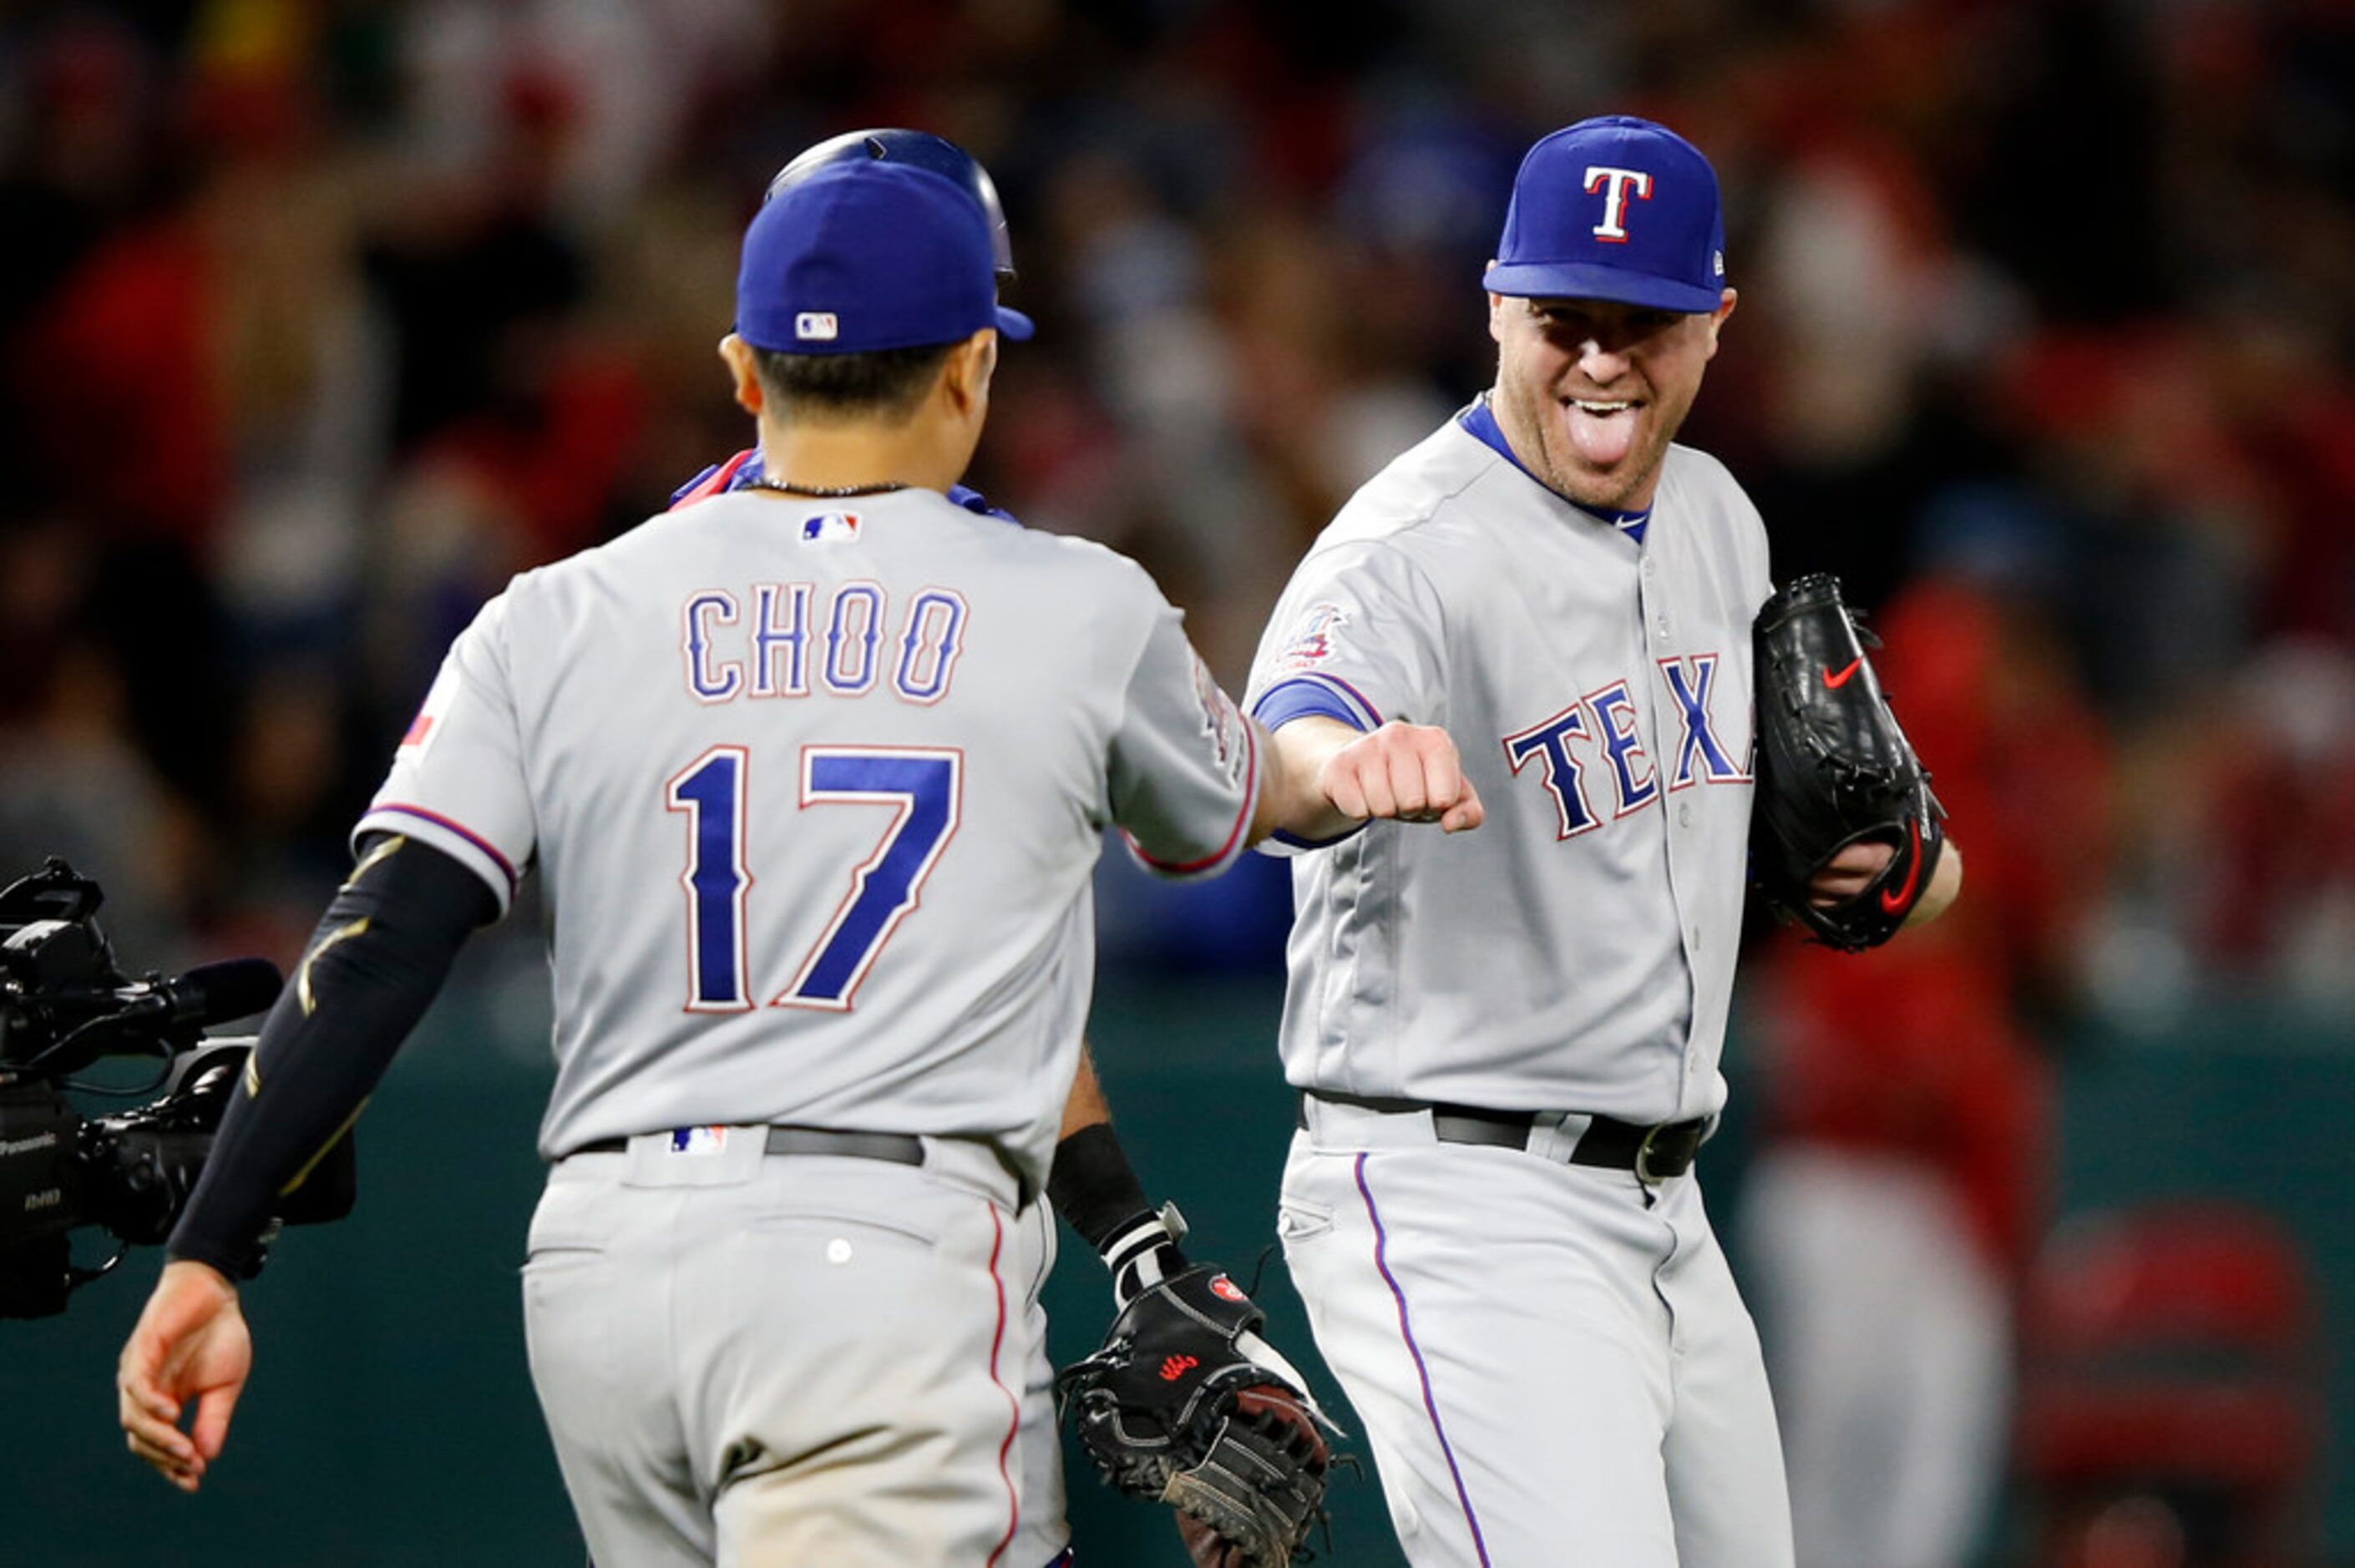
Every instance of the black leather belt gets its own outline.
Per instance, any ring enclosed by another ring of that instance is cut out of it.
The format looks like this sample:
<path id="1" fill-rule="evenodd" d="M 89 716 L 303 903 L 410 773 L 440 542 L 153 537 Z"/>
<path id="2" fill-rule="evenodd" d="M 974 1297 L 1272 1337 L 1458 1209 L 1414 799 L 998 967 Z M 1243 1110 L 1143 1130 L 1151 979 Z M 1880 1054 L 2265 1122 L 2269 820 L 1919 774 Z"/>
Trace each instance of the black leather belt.
<path id="1" fill-rule="evenodd" d="M 1631 1171 L 1647 1184 L 1687 1173 L 1708 1130 L 1708 1118 L 1653 1125 L 1631 1124 L 1603 1114 L 1593 1117 L 1568 1157 L 1571 1163 Z M 1389 1113 L 1430 1112 L 1434 1137 L 1440 1142 L 1527 1149 L 1538 1115 L 1524 1111 L 1504 1111 L 1462 1105 L 1316 1093 L 1304 1095 L 1297 1125 L 1307 1127 L 1306 1101 L 1309 1097 Z"/>
<path id="2" fill-rule="evenodd" d="M 823 1155 L 868 1159 L 916 1166 L 925 1163 L 922 1140 L 913 1135 L 845 1131 L 791 1126 L 772 1126 L 766 1129 L 765 1152 L 774 1155 Z M 628 1138 L 609 1138 L 581 1146 L 574 1154 L 626 1152 Z"/>

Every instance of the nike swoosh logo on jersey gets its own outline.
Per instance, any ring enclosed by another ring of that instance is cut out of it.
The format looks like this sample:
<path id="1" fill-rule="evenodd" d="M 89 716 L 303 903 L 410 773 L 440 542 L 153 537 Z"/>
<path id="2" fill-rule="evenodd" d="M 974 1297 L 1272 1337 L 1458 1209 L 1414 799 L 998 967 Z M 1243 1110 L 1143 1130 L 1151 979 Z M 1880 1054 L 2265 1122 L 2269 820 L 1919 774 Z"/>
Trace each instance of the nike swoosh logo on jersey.
<path id="1" fill-rule="evenodd" d="M 1902 913 L 1912 905 L 1913 892 L 1921 871 L 1920 831 L 1918 822 L 1909 823 L 1912 859 L 1904 883 L 1897 890 L 1883 889 L 1879 898 L 1884 912 L 1893 915 Z"/>
<path id="2" fill-rule="evenodd" d="M 1861 666 L 1862 659 L 1860 654 L 1836 674 L 1828 666 L 1824 671 L 1824 683 L 1828 689 L 1837 689 L 1845 684 Z"/>

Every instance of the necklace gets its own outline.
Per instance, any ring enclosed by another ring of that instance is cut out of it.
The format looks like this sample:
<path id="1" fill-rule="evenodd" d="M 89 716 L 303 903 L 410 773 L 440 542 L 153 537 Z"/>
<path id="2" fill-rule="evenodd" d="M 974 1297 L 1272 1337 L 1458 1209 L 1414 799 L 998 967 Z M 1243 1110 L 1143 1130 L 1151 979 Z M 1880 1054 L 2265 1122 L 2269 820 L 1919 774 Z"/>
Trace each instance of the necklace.
<path id="1" fill-rule="evenodd" d="M 805 485 L 764 477 L 749 482 L 746 488 L 764 489 L 783 493 L 818 498 L 849 498 L 890 493 L 909 488 L 905 482 L 894 481 L 836 487 Z"/>

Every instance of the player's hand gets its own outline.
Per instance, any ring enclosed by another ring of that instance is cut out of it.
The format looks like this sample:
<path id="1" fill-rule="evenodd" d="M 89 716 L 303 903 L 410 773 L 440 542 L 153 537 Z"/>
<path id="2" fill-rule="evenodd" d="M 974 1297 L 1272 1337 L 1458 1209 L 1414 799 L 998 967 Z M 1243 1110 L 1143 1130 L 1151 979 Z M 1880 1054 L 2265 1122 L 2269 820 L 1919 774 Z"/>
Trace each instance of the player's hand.
<path id="1" fill-rule="evenodd" d="M 1872 841 L 1846 846 L 1810 882 L 1810 901 L 1818 907 L 1828 907 L 1851 897 L 1870 885 L 1895 853 L 1891 846 Z M 1953 903 L 1960 891 L 1963 871 L 1960 849 L 1949 839 L 1929 885 L 1903 924 L 1908 929 L 1935 921 Z"/>
<path id="2" fill-rule="evenodd" d="M 1462 773 L 1457 747 L 1450 736 L 1437 727 L 1392 721 L 1340 747 L 1325 759 L 1316 777 L 1318 793 L 1343 815 L 1354 821 L 1375 818 L 1421 823 L 1436 821 L 1446 833 L 1480 827 L 1486 814 L 1472 784 Z"/>
<path id="3" fill-rule="evenodd" d="M 118 1413 L 130 1449 L 183 1491 L 197 1492 L 208 1465 L 223 1449 L 235 1404 L 250 1372 L 251 1343 L 234 1285 L 211 1266 L 187 1259 L 168 1262 L 118 1361 Z M 196 1412 L 186 1433 L 178 1425 L 193 1399 Z"/>
<path id="4" fill-rule="evenodd" d="M 1809 883 L 1809 902 L 1818 908 L 1831 907 L 1862 892 L 1889 863 L 1895 853 L 1893 847 L 1886 843 L 1870 841 L 1852 843 L 1840 850 L 1817 872 Z"/>
<path id="5" fill-rule="evenodd" d="M 1058 1373 L 1057 1388 L 1083 1450 L 1107 1481 L 1126 1495 L 1175 1506 L 1189 1556 L 1199 1568 L 1281 1568 L 1293 1562 L 1321 1512 L 1332 1457 L 1323 1428 L 1334 1430 L 1305 1391 L 1296 1370 L 1260 1335 L 1266 1314 L 1221 1271 L 1203 1265 L 1148 1286 L 1123 1308 L 1099 1351 Z"/>

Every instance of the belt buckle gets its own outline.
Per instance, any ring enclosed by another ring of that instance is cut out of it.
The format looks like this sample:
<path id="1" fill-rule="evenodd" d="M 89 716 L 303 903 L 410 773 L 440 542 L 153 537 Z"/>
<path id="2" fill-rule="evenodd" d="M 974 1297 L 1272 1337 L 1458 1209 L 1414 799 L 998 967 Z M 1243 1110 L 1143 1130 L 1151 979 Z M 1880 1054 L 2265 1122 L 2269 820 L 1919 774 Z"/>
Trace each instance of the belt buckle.
<path id="1" fill-rule="evenodd" d="M 1654 1124 L 1646 1132 L 1636 1152 L 1633 1162 L 1633 1170 L 1641 1183 L 1648 1187 L 1658 1185 L 1666 1178 L 1652 1172 L 1648 1163 L 1654 1142 L 1667 1124 Z"/>

